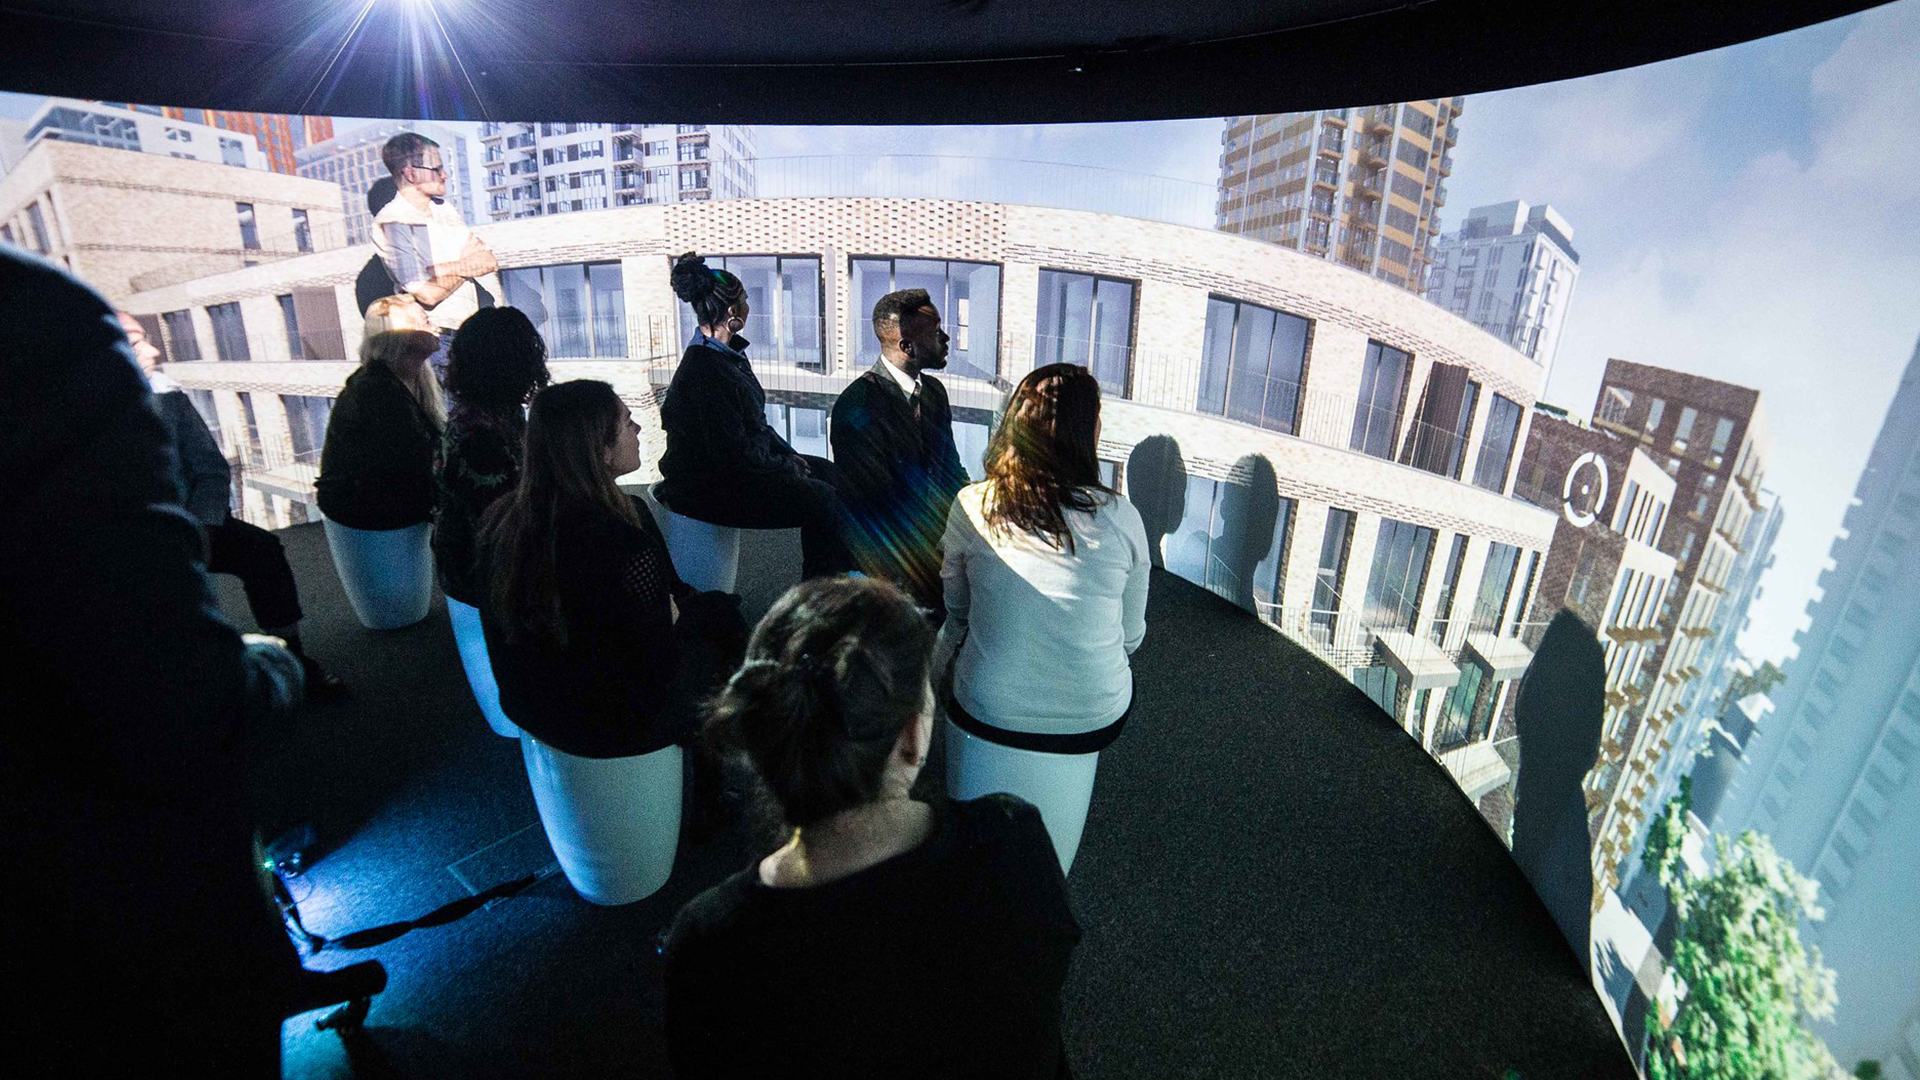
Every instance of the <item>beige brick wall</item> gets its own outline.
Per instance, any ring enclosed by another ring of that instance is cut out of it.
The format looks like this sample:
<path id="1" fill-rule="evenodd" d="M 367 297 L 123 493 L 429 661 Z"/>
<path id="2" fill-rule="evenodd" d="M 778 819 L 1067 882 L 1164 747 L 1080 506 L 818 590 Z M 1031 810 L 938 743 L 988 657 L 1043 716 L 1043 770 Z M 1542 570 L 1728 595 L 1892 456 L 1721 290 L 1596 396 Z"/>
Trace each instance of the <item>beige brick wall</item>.
<path id="1" fill-rule="evenodd" d="M 55 243 L 54 258 L 67 260 L 74 273 L 117 303 L 129 300 L 134 276 L 186 264 L 199 276 L 240 263 L 242 242 L 236 203 L 253 203 L 263 256 L 294 251 L 294 209 L 307 209 L 316 247 L 340 242 L 340 189 L 334 184 L 271 172 L 139 152 L 48 140 L 39 143 L 0 182 L 0 221 L 12 221 L 36 198 L 54 212 L 48 224 Z"/>

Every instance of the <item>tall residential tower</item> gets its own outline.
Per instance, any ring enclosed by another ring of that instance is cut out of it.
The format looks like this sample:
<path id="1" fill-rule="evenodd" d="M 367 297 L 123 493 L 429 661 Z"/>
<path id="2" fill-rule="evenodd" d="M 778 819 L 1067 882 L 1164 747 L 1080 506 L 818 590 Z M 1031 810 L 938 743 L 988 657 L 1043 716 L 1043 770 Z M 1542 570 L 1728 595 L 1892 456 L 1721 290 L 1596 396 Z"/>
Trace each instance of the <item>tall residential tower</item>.
<path id="1" fill-rule="evenodd" d="M 1253 237 L 1338 262 L 1415 292 L 1424 291 L 1432 241 L 1440 234 L 1437 210 L 1445 202 L 1444 178 L 1450 173 L 1463 97 L 1348 109 L 1227 117 L 1223 134 L 1216 229 Z"/>
<path id="2" fill-rule="evenodd" d="M 1748 828 L 1769 836 L 1778 852 L 1819 883 L 1825 918 L 1802 929 L 1837 975 L 1838 1006 L 1834 1019 L 1815 1028 L 1843 1065 L 1878 1059 L 1888 1080 L 1920 1080 L 1920 902 L 1920 738 L 1920 575 L 1913 572 L 1920 545 L 1920 353 L 1919 346 L 1907 366 L 1830 551 L 1831 567 L 1819 577 L 1820 598 L 1809 606 L 1810 626 L 1796 635 L 1798 654 L 1786 664 L 1776 712 L 1763 719 L 1713 828 L 1730 836 Z"/>
<path id="3" fill-rule="evenodd" d="M 1472 209 L 1460 230 L 1437 241 L 1425 293 L 1430 300 L 1507 342 L 1550 370 L 1579 272 L 1579 256 L 1571 244 L 1572 227 L 1551 207 L 1516 200 Z"/>
<path id="4" fill-rule="evenodd" d="M 754 193 L 751 129 L 732 125 L 604 123 L 488 123 L 481 127 L 488 215 L 495 221 L 626 206 L 749 197 Z"/>

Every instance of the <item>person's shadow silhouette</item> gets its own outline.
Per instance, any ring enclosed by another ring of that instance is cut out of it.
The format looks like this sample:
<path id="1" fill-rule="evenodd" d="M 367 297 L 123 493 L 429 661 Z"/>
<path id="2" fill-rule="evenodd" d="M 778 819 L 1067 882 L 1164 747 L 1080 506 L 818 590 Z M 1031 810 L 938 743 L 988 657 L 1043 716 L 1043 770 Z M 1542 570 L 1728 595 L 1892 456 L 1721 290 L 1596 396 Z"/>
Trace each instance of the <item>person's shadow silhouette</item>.
<path id="1" fill-rule="evenodd" d="M 1571 611 L 1563 610 L 1551 621 L 1519 690 L 1514 715 L 1521 757 L 1516 784 L 1512 855 L 1573 948 L 1583 970 L 1589 970 L 1593 882 L 1589 859 L 1589 824 L 1583 782 L 1598 756 L 1605 706 L 1605 653 L 1592 628 Z"/>
<path id="2" fill-rule="evenodd" d="M 1159 568 L 1165 565 L 1161 547 L 1161 539 L 1179 527 L 1185 512 L 1187 474 L 1178 444 L 1172 437 L 1163 435 L 1152 435 L 1140 441 L 1129 454 L 1126 470 L 1126 495 L 1140 513 L 1149 544 L 1152 565 Z"/>

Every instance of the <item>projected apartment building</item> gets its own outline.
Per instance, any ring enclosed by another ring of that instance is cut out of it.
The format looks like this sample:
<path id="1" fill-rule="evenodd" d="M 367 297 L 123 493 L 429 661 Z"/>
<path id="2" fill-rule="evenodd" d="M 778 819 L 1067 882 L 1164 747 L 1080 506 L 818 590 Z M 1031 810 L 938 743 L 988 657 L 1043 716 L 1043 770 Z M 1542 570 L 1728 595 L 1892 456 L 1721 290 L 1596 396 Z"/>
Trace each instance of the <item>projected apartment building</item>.
<path id="1" fill-rule="evenodd" d="M 1521 200 L 1474 208 L 1459 231 L 1444 236 L 1436 243 L 1425 294 L 1429 299 L 1508 342 L 1551 370 L 1579 272 L 1579 256 L 1571 244 L 1572 228 L 1550 205 L 1530 206 Z"/>
<path id="2" fill-rule="evenodd" d="M 1837 1020 L 1815 1027 L 1842 1063 L 1878 1059 L 1889 1078 L 1920 1079 L 1920 987 L 1913 964 L 1920 945 L 1920 805 L 1914 775 L 1920 768 L 1920 577 L 1913 570 L 1920 545 L 1920 348 L 1915 348 L 1882 425 L 1829 554 L 1832 565 L 1817 579 L 1821 597 L 1809 606 L 1810 625 L 1796 635 L 1797 655 L 1785 664 L 1785 681 L 1772 695 L 1778 707 L 1762 720 L 1712 828 L 1728 836 L 1750 828 L 1767 835 L 1781 854 L 1818 881 L 1826 918 L 1801 930 L 1837 974 Z"/>
<path id="3" fill-rule="evenodd" d="M 257 137 L 250 132 L 219 127 L 203 117 L 169 114 L 184 112 L 155 106 L 120 104 L 54 97 L 46 99 L 23 123 L 20 147 L 8 156 L 21 161 L 27 148 L 41 141 L 60 141 L 256 169 L 268 169 L 270 162 Z"/>
<path id="4" fill-rule="evenodd" d="M 334 185 L 264 170 L 87 144 L 63 138 L 38 140 L 0 182 L 0 241 L 15 243 L 64 264 L 116 303 L 161 281 L 198 278 L 341 245 L 339 189 Z M 235 360 L 243 343 L 227 317 L 238 309 L 228 305 L 178 315 L 182 339 L 210 343 L 207 354 Z M 198 358 L 203 352 L 196 346 L 176 356 Z"/>
<path id="5" fill-rule="evenodd" d="M 1433 245 L 1440 233 L 1439 207 L 1444 205 L 1463 97 L 1358 108 L 1228 117 L 1223 131 L 1216 227 L 1340 263 L 1415 292 L 1424 292 Z"/>
<path id="6" fill-rule="evenodd" d="M 482 125 L 481 136 L 487 216 L 496 221 L 620 207 L 747 197 L 753 193 L 751 128 L 734 125 L 608 123 L 488 123 Z"/>

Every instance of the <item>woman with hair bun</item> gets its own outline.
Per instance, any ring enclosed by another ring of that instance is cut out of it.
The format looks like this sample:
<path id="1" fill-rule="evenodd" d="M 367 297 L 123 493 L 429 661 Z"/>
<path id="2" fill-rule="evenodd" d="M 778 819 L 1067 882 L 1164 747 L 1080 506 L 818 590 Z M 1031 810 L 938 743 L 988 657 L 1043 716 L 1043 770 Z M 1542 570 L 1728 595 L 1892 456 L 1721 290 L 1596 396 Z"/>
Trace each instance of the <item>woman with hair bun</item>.
<path id="1" fill-rule="evenodd" d="M 677 916 L 666 945 L 666 1022 L 670 1057 L 681 1078 L 792 1075 L 1050 1077 L 1069 1075 L 1060 1028 L 1060 991 L 1080 932 L 1046 831 L 1033 807 L 1012 796 L 922 802 L 910 794 L 931 745 L 934 704 L 928 679 L 933 632 L 917 608 L 893 584 L 873 579 L 834 578 L 805 582 L 780 599 L 755 630 L 743 665 L 713 704 L 708 733 L 743 752 L 787 827 L 786 844 L 689 903 Z"/>
<path id="2" fill-rule="evenodd" d="M 946 736 L 948 790 L 958 797 L 1006 790 L 1034 802 L 1045 819 L 1064 869 L 1071 870 L 1089 808 L 1099 752 L 1118 738 L 1132 708 L 1133 688 L 1129 657 L 1143 641 L 1151 553 L 1140 513 L 1128 500 L 1100 482 L 1098 457 L 1101 393 L 1097 379 L 1082 365 L 1052 364 L 1034 370 L 1015 388 L 987 451 L 985 481 L 962 488 L 952 508 L 943 542 L 946 620 L 942 645 L 957 649 Z"/>
<path id="3" fill-rule="evenodd" d="M 659 464 L 663 477 L 655 493 L 670 511 L 710 524 L 735 528 L 773 529 L 800 528 L 804 578 L 844 572 L 855 565 L 843 542 L 844 515 L 838 470 L 826 459 L 797 453 L 765 420 L 766 395 L 745 354 L 750 342 L 740 335 L 750 311 L 746 289 L 738 277 L 725 270 L 708 267 L 699 255 L 689 252 L 676 259 L 670 280 L 677 296 L 690 305 L 697 325 L 660 409 L 668 444 Z"/>

